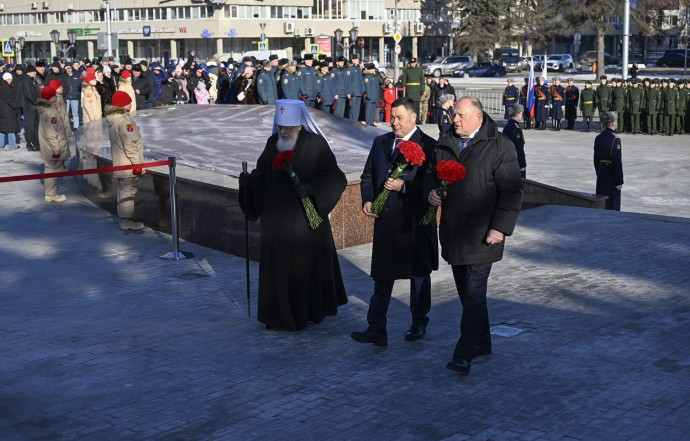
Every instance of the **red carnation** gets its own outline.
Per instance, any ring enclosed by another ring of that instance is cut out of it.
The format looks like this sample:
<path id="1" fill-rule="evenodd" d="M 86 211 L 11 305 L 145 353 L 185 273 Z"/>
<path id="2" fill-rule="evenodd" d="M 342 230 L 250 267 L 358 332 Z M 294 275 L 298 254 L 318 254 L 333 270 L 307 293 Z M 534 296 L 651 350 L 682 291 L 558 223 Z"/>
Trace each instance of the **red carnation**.
<path id="1" fill-rule="evenodd" d="M 441 181 L 436 193 L 441 199 L 445 199 L 447 192 L 447 187 L 455 182 L 462 181 L 466 175 L 466 168 L 459 162 L 452 160 L 441 160 L 436 165 L 437 178 Z M 438 206 L 431 206 L 420 223 L 422 225 L 427 225 L 436 219 Z"/>
<path id="2" fill-rule="evenodd" d="M 398 146 L 401 154 L 404 156 L 406 162 L 412 165 L 421 166 L 425 160 L 425 154 L 423 150 L 420 145 L 414 142 L 410 141 L 402 141 Z"/>
<path id="3" fill-rule="evenodd" d="M 424 162 L 426 158 L 423 150 L 419 144 L 411 141 L 402 141 L 398 147 L 405 161 L 400 161 L 387 177 L 391 179 L 398 179 L 409 165 L 417 166 L 421 166 Z M 377 215 L 381 212 L 391 190 L 384 188 L 376 197 L 373 202 L 371 208 L 371 212 Z"/>
<path id="4" fill-rule="evenodd" d="M 272 166 L 272 170 L 284 169 L 293 161 L 294 155 L 294 150 L 287 150 L 278 153 L 275 157 Z"/>

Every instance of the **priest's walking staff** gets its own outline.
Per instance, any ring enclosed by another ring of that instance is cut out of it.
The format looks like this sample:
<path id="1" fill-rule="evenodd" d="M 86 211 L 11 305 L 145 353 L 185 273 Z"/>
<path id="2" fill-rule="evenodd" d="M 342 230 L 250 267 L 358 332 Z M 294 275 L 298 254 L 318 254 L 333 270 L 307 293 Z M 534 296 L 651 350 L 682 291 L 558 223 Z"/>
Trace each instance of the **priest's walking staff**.
<path id="1" fill-rule="evenodd" d="M 244 219 L 245 241 L 245 250 L 246 272 L 247 298 L 247 307 L 248 317 L 251 317 L 250 310 L 250 282 L 249 259 L 249 242 L 248 221 L 248 217 L 247 212 L 248 208 L 247 201 L 247 193 L 248 189 L 245 189 L 243 198 L 244 208 Z M 242 165 L 242 172 L 247 174 L 247 162 L 243 160 Z"/>

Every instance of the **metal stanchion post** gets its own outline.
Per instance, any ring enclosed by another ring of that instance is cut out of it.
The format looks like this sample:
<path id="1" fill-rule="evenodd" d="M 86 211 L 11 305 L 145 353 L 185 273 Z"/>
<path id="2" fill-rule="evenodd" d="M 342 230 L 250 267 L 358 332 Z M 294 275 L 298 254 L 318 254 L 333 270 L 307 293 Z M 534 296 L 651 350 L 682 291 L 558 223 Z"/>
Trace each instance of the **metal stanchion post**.
<path id="1" fill-rule="evenodd" d="M 178 210 L 176 188 L 176 176 L 175 171 L 176 161 L 176 157 L 169 157 L 170 162 L 169 169 L 170 198 L 173 251 L 160 255 L 159 257 L 164 260 L 185 260 L 193 257 L 193 253 L 180 251 L 179 246 L 179 227 Z"/>

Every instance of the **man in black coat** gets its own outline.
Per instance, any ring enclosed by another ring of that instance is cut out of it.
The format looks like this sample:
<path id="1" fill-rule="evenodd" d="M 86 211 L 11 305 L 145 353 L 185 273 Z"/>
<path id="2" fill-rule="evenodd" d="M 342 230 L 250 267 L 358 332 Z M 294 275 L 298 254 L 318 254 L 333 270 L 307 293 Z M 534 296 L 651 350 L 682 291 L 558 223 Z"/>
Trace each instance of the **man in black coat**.
<path id="1" fill-rule="evenodd" d="M 620 211 L 621 203 L 621 190 L 623 185 L 622 150 L 621 139 L 614 134 L 618 126 L 618 120 L 616 112 L 606 112 L 601 115 L 601 124 L 604 129 L 595 139 L 594 146 L 594 166 L 596 173 L 596 193 L 602 195 L 607 195 L 608 199 L 606 200 L 605 209 Z"/>
<path id="2" fill-rule="evenodd" d="M 328 216 L 339 200 L 347 184 L 346 177 L 338 166 L 331 148 L 316 126 L 303 101 L 293 100 L 277 100 L 273 134 L 269 138 L 253 172 L 241 174 L 239 201 L 244 213 L 252 221 L 261 220 L 258 303 L 258 321 L 265 324 L 267 328 L 280 328 L 288 330 L 302 330 L 310 322 L 319 323 L 327 316 L 336 314 L 338 306 L 348 303 Z M 277 153 L 289 150 L 294 152 L 292 166 L 301 183 L 294 183 L 285 169 L 272 169 Z M 302 196 L 310 198 L 323 221 L 316 229 L 310 228 L 301 200 Z"/>
<path id="3" fill-rule="evenodd" d="M 441 255 L 452 267 L 455 282 L 463 309 L 461 321 L 461 335 L 447 368 L 468 375 L 473 357 L 492 353 L 490 327 L 486 297 L 487 285 L 492 263 L 503 259 L 504 237 L 512 234 L 521 208 L 522 194 L 522 183 L 515 149 L 512 143 L 498 132 L 496 124 L 483 110 L 481 102 L 473 97 L 463 97 L 457 102 L 454 120 L 455 136 L 444 137 L 437 143 L 434 156 L 430 159 L 425 180 L 425 193 L 433 206 L 442 206 L 439 233 L 442 250 Z M 466 169 L 465 179 L 448 186 L 446 198 L 442 201 L 436 193 L 439 183 L 435 170 L 436 164 L 443 160 L 459 161 Z"/>
<path id="4" fill-rule="evenodd" d="M 136 98 L 136 109 L 144 109 L 146 101 L 150 93 L 152 92 L 150 84 L 146 76 L 147 74 L 143 72 L 140 64 L 135 64 L 132 68 L 132 86 L 135 92 Z"/>
<path id="5" fill-rule="evenodd" d="M 397 147 L 402 141 L 409 141 L 419 144 L 428 159 L 433 153 L 435 141 L 416 127 L 416 103 L 408 96 L 396 100 L 391 107 L 391 126 L 393 131 L 375 138 L 361 177 L 361 191 L 364 214 L 375 219 L 371 269 L 371 276 L 374 280 L 374 289 L 367 316 L 368 327 L 362 332 L 352 332 L 351 336 L 355 341 L 382 346 L 387 345 L 386 316 L 395 279 L 410 279 L 410 309 L 412 316 L 412 322 L 404 340 L 411 341 L 420 339 L 424 336 L 429 319 L 427 315 L 431 307 L 431 272 L 438 268 L 437 232 L 435 222 L 425 226 L 419 225 L 427 209 L 423 185 L 425 166 L 407 166 L 411 169 L 397 180 L 389 178 L 390 170 L 405 159 Z M 372 204 L 377 194 L 385 188 L 391 192 L 378 216 L 371 211 Z"/>
<path id="6" fill-rule="evenodd" d="M 521 176 L 522 178 L 526 178 L 526 170 L 525 141 L 522 129 L 519 124 L 523 117 L 524 107 L 520 104 L 512 104 L 507 110 L 510 118 L 503 130 L 503 134 L 512 141 L 516 149 Z"/>
<path id="7" fill-rule="evenodd" d="M 39 151 L 38 126 L 38 110 L 37 106 L 41 91 L 42 85 L 37 78 L 37 72 L 35 66 L 29 65 L 21 83 L 21 94 L 23 98 L 23 109 L 25 124 L 25 133 L 26 149 L 30 151 Z"/>

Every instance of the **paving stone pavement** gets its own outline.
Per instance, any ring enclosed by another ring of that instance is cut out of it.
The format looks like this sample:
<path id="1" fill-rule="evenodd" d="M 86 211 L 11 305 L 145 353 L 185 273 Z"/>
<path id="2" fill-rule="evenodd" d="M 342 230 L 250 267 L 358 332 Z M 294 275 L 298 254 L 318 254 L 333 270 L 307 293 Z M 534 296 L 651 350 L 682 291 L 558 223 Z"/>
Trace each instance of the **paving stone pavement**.
<path id="1" fill-rule="evenodd" d="M 478 359 L 465 379 L 444 368 L 458 336 L 460 307 L 449 270 L 445 265 L 433 275 L 433 303 L 427 337 L 415 343 L 402 341 L 409 319 L 406 281 L 397 282 L 389 315 L 390 346 L 381 349 L 351 341 L 349 332 L 364 329 L 367 304 L 373 284 L 368 275 L 371 246 L 363 245 L 338 252 L 350 300 L 337 315 L 297 333 L 267 331 L 254 319 L 258 267 L 252 262 L 252 317 L 248 319 L 243 259 L 184 242 L 181 249 L 195 253 L 195 259 L 175 262 L 160 261 L 157 255 L 172 249 L 170 236 L 151 230 L 126 234 L 118 231 L 116 219 L 84 199 L 70 179 L 61 182 L 69 200 L 63 204 L 45 204 L 39 181 L 0 185 L 0 440 L 308 440 L 690 440 L 690 272 L 690 209 L 688 205 L 688 137 L 665 138 L 649 147 L 651 137 L 626 137 L 623 142 L 626 171 L 622 213 L 552 206 L 523 211 L 515 234 L 509 238 L 505 259 L 494 266 L 488 289 L 492 324 L 524 331 L 511 337 L 494 336 L 494 354 Z M 573 133 L 569 144 L 562 134 L 527 132 L 528 177 L 578 191 L 594 191 L 591 155 L 593 134 Z M 41 162 L 36 153 L 0 151 L 0 176 L 40 172 Z"/>

